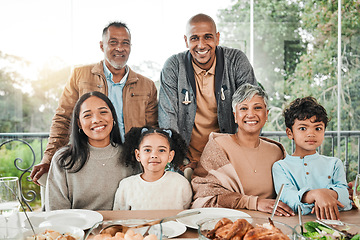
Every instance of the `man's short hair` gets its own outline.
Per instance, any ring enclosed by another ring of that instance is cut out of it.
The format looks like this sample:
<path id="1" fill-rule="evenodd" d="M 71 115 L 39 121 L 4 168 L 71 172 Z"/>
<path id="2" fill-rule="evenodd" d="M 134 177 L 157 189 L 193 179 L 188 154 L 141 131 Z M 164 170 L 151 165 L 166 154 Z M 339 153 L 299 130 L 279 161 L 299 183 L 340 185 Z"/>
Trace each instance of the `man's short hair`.
<path id="1" fill-rule="evenodd" d="M 314 97 L 309 96 L 302 98 L 298 98 L 291 102 L 289 106 L 283 110 L 283 115 L 285 119 L 285 123 L 286 127 L 292 130 L 292 126 L 293 126 L 296 119 L 300 120 L 304 120 L 312 118 L 314 116 L 316 117 L 315 122 L 323 122 L 326 128 L 327 124 L 329 121 L 325 108 L 320 104 L 317 101 Z"/>
<path id="2" fill-rule="evenodd" d="M 121 28 L 122 27 L 126 29 L 127 29 L 127 30 L 129 34 L 129 36 L 130 34 L 131 36 L 130 31 L 126 24 L 122 22 L 116 21 L 112 22 L 111 22 L 103 29 L 103 33 L 102 36 L 104 37 L 107 33 L 109 27 L 113 26 L 117 28 Z"/>

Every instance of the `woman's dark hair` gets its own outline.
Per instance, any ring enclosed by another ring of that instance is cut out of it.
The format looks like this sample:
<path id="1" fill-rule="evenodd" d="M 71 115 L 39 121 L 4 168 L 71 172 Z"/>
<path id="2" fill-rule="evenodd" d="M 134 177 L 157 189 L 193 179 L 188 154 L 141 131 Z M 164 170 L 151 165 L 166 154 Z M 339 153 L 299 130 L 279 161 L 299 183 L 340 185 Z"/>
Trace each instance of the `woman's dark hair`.
<path id="1" fill-rule="evenodd" d="M 80 108 L 85 101 L 92 96 L 97 97 L 104 101 L 108 106 L 111 111 L 114 121 L 113 128 L 110 134 L 110 141 L 113 146 L 122 144 L 121 139 L 120 133 L 118 125 L 118 121 L 115 109 L 109 98 L 101 92 L 94 91 L 92 92 L 86 93 L 79 98 L 75 105 L 72 116 L 71 123 L 71 136 L 69 145 L 66 146 L 60 154 L 59 159 L 59 163 L 61 167 L 72 172 L 79 172 L 86 162 L 89 156 L 88 136 L 79 128 L 78 124 L 80 112 Z"/>
<path id="2" fill-rule="evenodd" d="M 135 169 L 138 163 L 135 157 L 135 149 L 139 149 L 139 145 L 146 136 L 156 133 L 161 135 L 165 137 L 168 141 L 170 146 L 170 150 L 174 150 L 175 154 L 173 159 L 171 163 L 176 170 L 183 165 L 184 158 L 186 157 L 187 151 L 187 147 L 186 143 L 179 133 L 172 129 L 153 128 L 146 126 L 144 127 L 135 127 L 131 128 L 129 132 L 125 135 L 124 150 L 123 155 L 124 153 L 125 162 L 127 166 L 131 166 Z"/>
<path id="3" fill-rule="evenodd" d="M 289 106 L 283 110 L 283 115 L 285 119 L 285 123 L 286 127 L 292 130 L 292 126 L 293 126 L 296 119 L 300 120 L 304 120 L 312 118 L 314 116 L 316 117 L 315 122 L 323 122 L 326 128 L 327 124 L 329 121 L 327 114 L 327 113 L 324 107 L 318 103 L 316 99 L 310 96 L 302 98 L 298 98 L 291 102 Z"/>

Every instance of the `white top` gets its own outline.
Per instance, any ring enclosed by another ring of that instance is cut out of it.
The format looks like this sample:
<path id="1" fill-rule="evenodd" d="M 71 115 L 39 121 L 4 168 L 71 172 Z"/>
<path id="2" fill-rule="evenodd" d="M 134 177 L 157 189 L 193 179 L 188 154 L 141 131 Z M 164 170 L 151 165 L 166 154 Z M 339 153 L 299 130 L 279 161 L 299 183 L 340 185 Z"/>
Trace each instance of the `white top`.
<path id="1" fill-rule="evenodd" d="M 140 174 L 128 177 L 120 181 L 115 197 L 113 210 L 156 210 L 179 209 L 185 209 L 189 208 L 192 198 L 192 190 L 190 184 L 187 179 L 178 173 L 174 172 L 166 171 L 162 177 L 158 180 L 153 182 L 149 182 L 145 181 L 141 178 Z"/>

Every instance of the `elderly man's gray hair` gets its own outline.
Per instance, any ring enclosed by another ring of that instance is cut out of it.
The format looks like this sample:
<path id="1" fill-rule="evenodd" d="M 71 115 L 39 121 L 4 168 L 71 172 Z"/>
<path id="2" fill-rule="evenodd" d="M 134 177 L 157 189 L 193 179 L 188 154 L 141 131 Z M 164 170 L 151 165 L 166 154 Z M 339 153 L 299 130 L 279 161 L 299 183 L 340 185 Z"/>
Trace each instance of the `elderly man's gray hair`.
<path id="1" fill-rule="evenodd" d="M 247 83 L 245 83 L 236 90 L 232 97 L 232 106 L 233 112 L 236 112 L 236 106 L 240 103 L 241 103 L 245 100 L 251 100 L 254 95 L 257 95 L 263 98 L 267 109 L 268 107 L 268 96 L 266 92 L 259 86 L 258 85 L 254 85 Z"/>

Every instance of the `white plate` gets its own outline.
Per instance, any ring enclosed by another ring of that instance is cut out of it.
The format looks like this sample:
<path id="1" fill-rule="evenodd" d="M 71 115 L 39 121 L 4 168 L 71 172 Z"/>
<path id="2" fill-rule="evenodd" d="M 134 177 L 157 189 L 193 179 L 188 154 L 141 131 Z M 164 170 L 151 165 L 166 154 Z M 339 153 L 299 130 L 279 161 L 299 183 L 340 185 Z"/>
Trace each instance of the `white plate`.
<path id="1" fill-rule="evenodd" d="M 34 228 L 34 230 L 37 235 L 40 234 L 44 233 L 47 230 L 52 230 L 60 233 L 61 234 L 68 233 L 72 236 L 79 240 L 81 240 L 84 236 L 84 232 L 81 228 L 70 226 L 49 226 L 47 227 L 38 227 Z M 32 231 L 33 230 L 28 230 L 23 233 L 23 238 L 24 240 L 28 237 L 32 237 L 34 235 Z"/>
<path id="2" fill-rule="evenodd" d="M 187 227 L 183 224 L 175 221 L 170 221 L 168 222 L 162 223 L 162 233 L 163 237 L 169 238 L 173 238 L 179 236 L 185 232 Z M 127 223 L 123 225 L 127 226 L 134 226 L 142 224 L 150 221 L 152 220 L 136 219 L 129 219 L 124 221 Z M 158 224 L 153 226 L 149 229 L 149 234 L 153 234 L 157 235 L 160 231 L 160 225 Z M 148 227 L 142 227 L 144 228 L 140 228 L 134 229 L 134 231 L 143 235 L 146 231 Z"/>
<path id="3" fill-rule="evenodd" d="M 163 237 L 168 238 L 173 238 L 179 236 L 185 232 L 186 231 L 186 227 L 184 224 L 174 221 L 170 221 L 168 222 L 162 223 L 162 233 Z M 160 226 L 158 225 L 154 225 L 149 231 L 150 234 L 155 234 L 156 236 L 156 232 L 159 232 Z"/>
<path id="4" fill-rule="evenodd" d="M 99 213 L 95 211 L 83 209 L 67 209 L 65 210 L 58 210 L 46 212 L 42 212 L 38 214 L 29 217 L 34 227 L 42 227 L 62 225 L 72 226 L 80 228 L 84 230 L 91 228 L 94 224 L 103 220 L 103 216 Z M 29 229 L 29 225 L 25 219 L 25 227 Z"/>
<path id="5" fill-rule="evenodd" d="M 197 223 L 206 219 L 210 219 L 226 217 L 251 217 L 250 215 L 244 212 L 237 210 L 225 208 L 200 208 L 196 209 L 191 209 L 185 210 L 179 213 L 179 214 L 188 213 L 194 211 L 200 211 L 200 214 L 198 214 L 178 219 L 176 220 L 190 228 L 197 229 L 198 227 Z"/>

